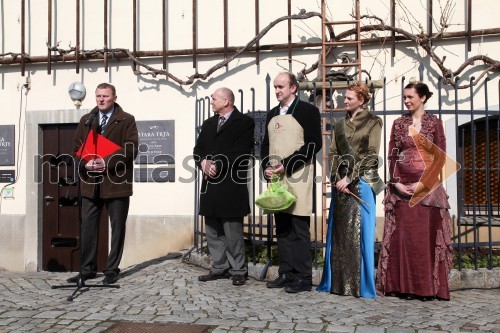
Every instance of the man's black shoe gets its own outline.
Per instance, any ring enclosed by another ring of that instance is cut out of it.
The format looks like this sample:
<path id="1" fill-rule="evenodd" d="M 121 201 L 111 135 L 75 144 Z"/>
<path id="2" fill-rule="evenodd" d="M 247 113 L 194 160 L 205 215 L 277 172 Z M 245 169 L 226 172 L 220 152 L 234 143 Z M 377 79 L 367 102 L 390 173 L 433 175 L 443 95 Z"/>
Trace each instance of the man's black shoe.
<path id="1" fill-rule="evenodd" d="M 92 274 L 83 274 L 81 275 L 79 274 L 75 276 L 71 277 L 66 280 L 69 283 L 77 283 L 81 276 L 82 278 L 82 280 L 85 281 L 90 279 L 94 279 L 96 276 L 95 272 L 94 274 L 90 273 Z"/>
<path id="2" fill-rule="evenodd" d="M 115 284 L 118 280 L 118 274 L 109 274 L 105 275 L 103 282 L 104 285 L 108 285 Z"/>
<path id="3" fill-rule="evenodd" d="M 232 278 L 232 284 L 236 286 L 240 286 L 245 284 L 245 276 L 241 275 L 233 275 Z"/>
<path id="4" fill-rule="evenodd" d="M 306 291 L 311 291 L 312 287 L 312 286 L 311 282 L 307 282 L 301 279 L 297 279 L 296 281 L 291 284 L 290 284 L 285 287 L 285 291 L 291 293 L 296 293 Z"/>
<path id="5" fill-rule="evenodd" d="M 229 278 L 229 276 L 228 272 L 220 273 L 215 273 L 210 271 L 208 274 L 199 276 L 198 279 L 200 281 L 204 282 L 216 280 L 221 279 L 225 279 Z"/>
<path id="6" fill-rule="evenodd" d="M 266 284 L 267 288 L 283 288 L 292 283 L 295 281 L 294 277 L 290 276 L 289 274 L 283 273 L 278 276 L 275 280 L 267 282 Z"/>

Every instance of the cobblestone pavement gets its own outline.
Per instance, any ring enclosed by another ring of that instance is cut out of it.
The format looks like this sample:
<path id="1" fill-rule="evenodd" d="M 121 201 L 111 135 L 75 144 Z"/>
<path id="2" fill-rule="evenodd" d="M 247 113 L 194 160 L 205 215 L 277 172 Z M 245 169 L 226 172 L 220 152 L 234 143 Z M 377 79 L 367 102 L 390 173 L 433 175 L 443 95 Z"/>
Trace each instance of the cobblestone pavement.
<path id="1" fill-rule="evenodd" d="M 71 273 L 51 273 L 47 272 L 25 273 L 0 272 L 0 332 L 103 332 L 118 321 L 126 321 L 156 323 L 169 322 L 213 325 L 215 332 L 353 332 L 360 333 L 419 332 L 500 332 L 500 289 L 480 290 L 465 290 L 452 292 L 452 300 L 448 302 L 438 301 L 426 302 L 416 301 L 406 301 L 391 297 L 380 297 L 376 299 L 360 299 L 315 292 L 288 294 L 283 290 L 267 289 L 264 282 L 248 279 L 246 286 L 234 287 L 229 280 L 219 280 L 205 283 L 197 281 L 197 276 L 206 273 L 205 269 L 183 262 L 179 259 L 170 260 L 158 259 L 123 270 L 119 282 L 121 289 L 92 288 L 80 294 L 71 302 L 66 299 L 76 288 L 52 289 L 51 286 L 63 285 Z M 101 283 L 101 278 L 86 283 Z"/>

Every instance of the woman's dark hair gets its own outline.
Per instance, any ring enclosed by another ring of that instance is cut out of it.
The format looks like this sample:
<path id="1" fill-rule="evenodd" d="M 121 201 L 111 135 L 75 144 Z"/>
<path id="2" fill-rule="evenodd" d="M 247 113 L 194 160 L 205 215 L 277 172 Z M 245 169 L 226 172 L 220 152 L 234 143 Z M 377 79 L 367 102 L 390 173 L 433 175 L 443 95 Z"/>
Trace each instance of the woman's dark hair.
<path id="1" fill-rule="evenodd" d="M 407 85 L 406 85 L 404 89 L 409 89 L 414 88 L 417 93 L 421 98 L 425 96 L 426 98 L 424 102 L 424 105 L 427 101 L 433 94 L 425 83 L 419 82 L 411 82 Z"/>

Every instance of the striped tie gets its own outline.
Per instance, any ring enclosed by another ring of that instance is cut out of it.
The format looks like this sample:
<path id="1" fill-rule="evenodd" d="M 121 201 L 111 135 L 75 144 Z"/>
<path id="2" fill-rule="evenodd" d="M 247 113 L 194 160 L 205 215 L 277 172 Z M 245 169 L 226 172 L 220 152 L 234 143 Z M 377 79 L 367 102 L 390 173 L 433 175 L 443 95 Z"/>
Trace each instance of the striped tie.
<path id="1" fill-rule="evenodd" d="M 101 122 L 98 128 L 98 132 L 101 134 L 103 134 L 105 130 L 106 125 L 108 117 L 107 115 L 103 115 L 101 121 Z"/>
<path id="2" fill-rule="evenodd" d="M 219 119 L 219 120 L 217 128 L 217 132 L 219 131 L 222 126 L 225 122 L 226 118 L 223 116 L 222 115 Z"/>

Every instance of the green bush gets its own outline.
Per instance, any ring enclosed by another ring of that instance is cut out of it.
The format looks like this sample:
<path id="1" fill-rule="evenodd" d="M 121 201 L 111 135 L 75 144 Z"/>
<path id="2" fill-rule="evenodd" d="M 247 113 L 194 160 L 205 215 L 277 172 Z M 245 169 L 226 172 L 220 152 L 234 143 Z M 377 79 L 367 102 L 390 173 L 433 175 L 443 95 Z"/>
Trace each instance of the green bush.
<path id="1" fill-rule="evenodd" d="M 461 250 L 462 256 L 462 269 L 475 269 L 474 262 L 475 253 L 473 248 L 464 248 Z M 263 264 L 267 263 L 268 249 L 266 245 L 255 245 L 255 253 L 256 263 Z M 489 268 L 489 250 L 484 248 L 479 248 L 477 252 L 478 259 L 478 268 Z M 324 257 L 322 248 L 315 249 L 317 250 L 311 249 L 311 254 L 314 266 L 320 268 L 324 267 Z M 279 255 L 277 245 L 273 244 L 271 247 L 271 265 L 275 266 L 279 265 Z M 253 249 L 252 244 L 249 240 L 245 242 L 246 259 L 248 263 L 253 263 Z M 492 254 L 492 267 L 500 267 L 500 249 L 493 249 Z M 454 249 L 453 258 L 453 269 L 459 269 L 459 260 L 458 249 Z M 375 250 L 375 268 L 378 262 L 379 251 Z"/>
<path id="2" fill-rule="evenodd" d="M 462 269 L 475 269 L 475 256 L 474 249 L 468 248 L 461 250 Z M 489 268 L 489 249 L 480 248 L 477 252 L 477 264 L 478 268 Z M 500 250 L 495 248 L 492 252 L 492 267 L 500 267 Z M 455 249 L 453 257 L 453 268 L 459 269 L 459 254 L 457 249 Z"/>
<path id="3" fill-rule="evenodd" d="M 263 264 L 267 263 L 268 249 L 266 245 L 255 245 L 255 253 L 256 263 Z M 319 248 L 315 250 L 311 248 L 311 253 L 313 265 L 317 262 L 317 267 L 323 267 L 324 263 L 323 248 Z M 271 245 L 271 265 L 275 266 L 279 265 L 279 254 L 278 250 L 277 245 Z M 246 259 L 248 263 L 253 263 L 253 248 L 251 242 L 247 241 L 245 245 Z M 316 251 L 316 256 L 314 255 Z"/>
<path id="4" fill-rule="evenodd" d="M 263 264 L 267 263 L 268 249 L 266 245 L 255 245 L 255 255 L 256 263 Z M 252 243 L 248 242 L 245 247 L 246 256 L 246 260 L 249 264 L 254 262 L 253 253 L 253 248 Z M 279 264 L 278 260 L 277 247 L 276 245 L 271 245 L 271 265 L 277 265 Z"/>

